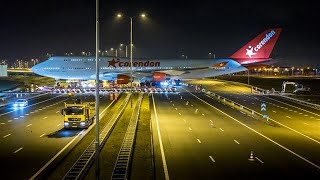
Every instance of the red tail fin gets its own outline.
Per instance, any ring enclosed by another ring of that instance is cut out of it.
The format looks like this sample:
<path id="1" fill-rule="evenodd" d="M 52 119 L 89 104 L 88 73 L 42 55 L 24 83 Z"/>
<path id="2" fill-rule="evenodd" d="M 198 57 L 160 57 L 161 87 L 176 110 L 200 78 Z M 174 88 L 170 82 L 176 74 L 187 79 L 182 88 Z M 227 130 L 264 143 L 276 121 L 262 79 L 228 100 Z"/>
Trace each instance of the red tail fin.
<path id="1" fill-rule="evenodd" d="M 241 64 L 247 64 L 260 62 L 265 61 L 270 59 L 269 57 L 282 29 L 280 28 L 269 28 L 260 34 L 255 38 L 248 43 L 232 55 L 229 57 L 235 60 Z"/>

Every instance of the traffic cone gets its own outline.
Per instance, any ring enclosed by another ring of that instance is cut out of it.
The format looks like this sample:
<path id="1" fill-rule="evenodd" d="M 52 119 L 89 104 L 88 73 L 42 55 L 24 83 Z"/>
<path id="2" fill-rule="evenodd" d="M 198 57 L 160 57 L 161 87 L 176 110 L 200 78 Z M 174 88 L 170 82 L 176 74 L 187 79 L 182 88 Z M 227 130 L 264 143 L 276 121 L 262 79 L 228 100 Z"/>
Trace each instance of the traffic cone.
<path id="1" fill-rule="evenodd" d="M 253 151 L 251 151 L 250 156 L 248 160 L 251 161 L 255 161 L 254 157 L 253 156 Z"/>

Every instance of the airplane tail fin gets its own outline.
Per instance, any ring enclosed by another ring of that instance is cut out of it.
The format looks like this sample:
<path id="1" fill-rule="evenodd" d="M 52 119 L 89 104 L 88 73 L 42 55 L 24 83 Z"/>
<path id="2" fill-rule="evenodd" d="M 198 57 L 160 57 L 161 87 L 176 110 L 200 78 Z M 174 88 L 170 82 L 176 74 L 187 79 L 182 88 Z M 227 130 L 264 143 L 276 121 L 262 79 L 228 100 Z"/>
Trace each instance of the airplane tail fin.
<path id="1" fill-rule="evenodd" d="M 240 49 L 230 56 L 230 58 L 240 63 L 241 64 L 248 64 L 261 62 L 271 60 L 270 55 L 279 36 L 281 31 L 281 28 L 271 28 L 267 29 Z"/>

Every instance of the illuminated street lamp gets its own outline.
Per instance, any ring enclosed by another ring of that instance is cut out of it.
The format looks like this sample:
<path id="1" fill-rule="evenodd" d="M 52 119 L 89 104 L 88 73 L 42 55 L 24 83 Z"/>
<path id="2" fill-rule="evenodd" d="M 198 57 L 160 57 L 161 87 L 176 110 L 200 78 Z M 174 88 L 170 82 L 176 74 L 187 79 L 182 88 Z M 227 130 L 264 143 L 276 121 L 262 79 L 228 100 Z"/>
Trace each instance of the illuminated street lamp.
<path id="1" fill-rule="evenodd" d="M 128 57 L 127 54 L 127 46 L 129 45 L 120 44 L 120 47 L 125 46 L 125 57 L 127 58 Z"/>
<path id="2" fill-rule="evenodd" d="M 315 72 L 315 76 L 317 76 L 317 68 L 313 69 Z"/>
<path id="3" fill-rule="evenodd" d="M 143 13 L 137 16 L 133 16 L 129 17 L 128 16 L 126 17 L 130 18 L 130 61 L 131 77 L 131 92 L 132 94 L 133 80 L 133 66 L 132 59 L 133 53 L 132 54 L 133 43 L 133 39 L 132 41 L 133 37 L 132 38 L 133 34 L 133 30 L 132 25 L 133 18 L 137 17 L 146 18 L 146 14 Z M 118 18 L 121 18 L 123 15 L 119 13 L 117 15 Z M 131 99 L 131 108 L 132 106 L 132 97 Z"/>

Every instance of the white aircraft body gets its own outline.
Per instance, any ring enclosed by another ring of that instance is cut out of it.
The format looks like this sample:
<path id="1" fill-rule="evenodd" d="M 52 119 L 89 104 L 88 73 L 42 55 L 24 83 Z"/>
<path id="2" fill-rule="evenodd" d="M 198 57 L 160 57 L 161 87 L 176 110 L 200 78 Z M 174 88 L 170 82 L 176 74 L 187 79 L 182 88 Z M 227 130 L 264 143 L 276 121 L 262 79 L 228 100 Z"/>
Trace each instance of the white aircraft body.
<path id="1" fill-rule="evenodd" d="M 132 64 L 132 70 L 134 79 L 143 81 L 144 79 L 151 78 L 155 81 L 160 81 L 165 80 L 168 76 L 172 79 L 180 79 L 201 78 L 210 77 L 233 73 L 249 70 L 248 67 L 271 63 L 272 61 L 270 55 L 281 31 L 281 28 L 269 28 L 260 34 L 228 58 L 218 59 L 137 59 L 133 59 Z M 95 57 L 81 56 L 58 56 L 54 57 L 51 57 L 47 60 L 32 67 L 32 71 L 37 74 L 57 79 L 90 80 L 96 79 L 96 64 Z M 100 72 L 99 77 L 100 80 L 116 80 L 120 83 L 128 83 L 131 75 L 130 60 L 129 58 L 110 57 L 99 57 Z"/>

